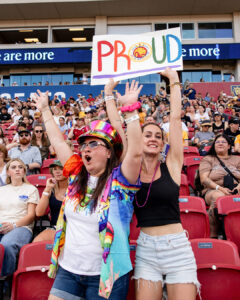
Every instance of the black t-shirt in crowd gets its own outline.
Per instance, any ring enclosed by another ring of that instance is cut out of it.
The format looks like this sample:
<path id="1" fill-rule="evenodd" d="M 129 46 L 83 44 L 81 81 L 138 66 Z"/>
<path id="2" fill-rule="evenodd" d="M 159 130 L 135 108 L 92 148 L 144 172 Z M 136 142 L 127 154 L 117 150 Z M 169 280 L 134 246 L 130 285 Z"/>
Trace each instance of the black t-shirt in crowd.
<path id="1" fill-rule="evenodd" d="M 228 128 L 223 132 L 231 139 L 231 143 L 233 147 L 234 145 L 234 141 L 236 136 L 240 134 L 240 132 L 238 129 L 236 133 L 235 131 L 235 133 L 230 130 L 230 128 Z"/>
<path id="2" fill-rule="evenodd" d="M 7 113 L 1 113 L 0 116 L 0 121 L 6 121 L 11 120 L 11 115 Z"/>

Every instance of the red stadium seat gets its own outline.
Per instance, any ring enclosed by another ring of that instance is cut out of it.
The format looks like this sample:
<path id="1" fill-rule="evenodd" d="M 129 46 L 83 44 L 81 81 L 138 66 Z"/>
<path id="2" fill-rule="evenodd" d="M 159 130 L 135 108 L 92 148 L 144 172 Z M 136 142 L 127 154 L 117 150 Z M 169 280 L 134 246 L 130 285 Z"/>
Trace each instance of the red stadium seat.
<path id="1" fill-rule="evenodd" d="M 224 225 L 226 237 L 229 240 L 235 243 L 238 247 L 239 252 L 240 254 L 240 195 L 232 195 L 228 196 L 223 196 L 218 198 L 216 203 L 218 211 L 218 214 L 223 216 L 224 220 Z"/>
<path id="2" fill-rule="evenodd" d="M 52 177 L 51 174 L 35 174 L 33 175 L 29 175 L 28 174 L 27 179 L 32 185 L 36 186 L 39 192 L 40 198 L 41 196 L 43 191 L 46 185 L 46 183 L 47 179 Z"/>
<path id="3" fill-rule="evenodd" d="M 213 264 L 203 264 L 199 265 L 197 271 L 198 279 L 201 285 L 201 299 L 204 300 L 214 300 L 212 299 L 221 300 L 240 300 L 240 266 L 232 265 L 217 264 L 211 265 Z M 197 300 L 200 300 L 199 296 L 197 296 Z"/>
<path id="4" fill-rule="evenodd" d="M 192 139 L 194 135 L 194 128 L 192 127 L 188 127 L 188 137 L 190 141 Z"/>
<path id="5" fill-rule="evenodd" d="M 181 181 L 179 195 L 190 195 L 190 191 L 189 189 L 187 176 L 185 174 L 181 174 Z"/>
<path id="6" fill-rule="evenodd" d="M 51 159 L 47 159 L 43 160 L 43 161 L 40 171 L 41 174 L 50 174 L 49 167 L 50 164 L 54 162 L 54 160 L 57 160 L 54 158 L 49 158 Z"/>
<path id="7" fill-rule="evenodd" d="M 195 189 L 195 185 L 194 183 L 196 171 L 198 170 L 199 166 L 200 163 L 203 157 L 198 155 L 199 156 L 194 156 L 184 157 L 184 164 L 183 164 L 186 170 L 186 173 L 188 180 L 189 185 L 194 189 Z"/>
<path id="8" fill-rule="evenodd" d="M 185 146 L 183 149 L 184 153 L 184 157 L 192 156 L 196 155 L 194 156 L 199 156 L 199 152 L 197 147 L 189 146 Z"/>
<path id="9" fill-rule="evenodd" d="M 181 221 L 184 229 L 188 231 L 189 237 L 191 239 L 201 238 L 205 238 L 209 237 L 210 233 L 209 220 L 207 212 L 205 203 L 203 199 L 199 197 L 189 196 L 180 196 L 179 198 L 179 202 Z"/>
<path id="10" fill-rule="evenodd" d="M 130 224 L 130 234 L 129 238 L 131 243 L 136 243 L 137 240 L 140 232 L 140 228 L 138 227 L 137 226 L 137 219 L 135 214 L 134 213 Z"/>
<path id="11" fill-rule="evenodd" d="M 3 245 L 1 243 L 0 246 L 0 273 L 1 275 L 3 261 L 4 257 L 4 252 L 5 250 Z"/>
<path id="12" fill-rule="evenodd" d="M 53 279 L 50 279 L 47 275 L 47 271 L 49 267 L 52 249 L 52 241 L 44 241 L 30 244 L 23 246 L 20 251 L 19 258 L 18 268 L 13 277 L 12 292 L 12 300 L 37 300 L 48 299 L 49 293 L 53 283 Z"/>
<path id="13" fill-rule="evenodd" d="M 221 240 L 206 238 L 203 238 L 199 239 L 195 239 L 191 240 L 191 244 L 196 260 L 197 265 L 206 264 L 213 264 L 220 263 L 240 266 L 240 260 L 237 247 L 235 244 L 229 241 Z"/>

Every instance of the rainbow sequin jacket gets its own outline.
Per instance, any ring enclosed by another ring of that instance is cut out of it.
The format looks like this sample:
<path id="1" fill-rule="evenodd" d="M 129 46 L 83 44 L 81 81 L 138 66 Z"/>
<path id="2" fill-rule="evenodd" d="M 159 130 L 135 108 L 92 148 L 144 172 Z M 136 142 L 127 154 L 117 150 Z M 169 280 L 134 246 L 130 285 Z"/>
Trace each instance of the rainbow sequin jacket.
<path id="1" fill-rule="evenodd" d="M 140 189 L 140 184 L 132 185 L 128 182 L 121 172 L 120 165 L 113 170 L 111 175 L 107 181 L 104 191 L 100 199 L 100 208 L 98 214 L 99 232 L 99 236 L 103 250 L 101 268 L 99 291 L 99 295 L 107 299 L 109 298 L 114 282 L 120 277 L 129 272 L 132 268 L 130 257 L 129 242 L 129 225 L 132 217 L 133 209 L 132 203 L 136 192 Z M 81 196 L 72 193 L 74 179 L 81 169 L 82 163 L 81 157 L 75 154 L 67 161 L 64 167 L 64 176 L 69 177 L 69 185 L 67 189 L 65 198 L 62 205 L 56 227 L 56 231 L 51 259 L 51 263 L 48 274 L 49 277 L 54 278 L 58 267 L 58 259 L 64 246 L 66 229 L 67 224 L 64 212 L 65 205 L 67 201 L 73 201 L 78 204 Z"/>

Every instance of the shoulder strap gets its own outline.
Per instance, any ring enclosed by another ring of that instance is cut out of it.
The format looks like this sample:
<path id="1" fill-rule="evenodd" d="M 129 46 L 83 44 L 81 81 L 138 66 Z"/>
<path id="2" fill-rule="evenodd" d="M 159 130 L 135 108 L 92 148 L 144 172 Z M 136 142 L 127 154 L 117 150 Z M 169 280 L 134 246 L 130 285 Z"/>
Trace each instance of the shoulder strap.
<path id="1" fill-rule="evenodd" d="M 220 159 L 217 155 L 216 157 L 221 165 L 225 170 L 228 174 L 229 172 L 229 175 L 233 177 L 238 183 L 239 181 L 235 176 L 226 166 L 223 162 L 224 161 L 220 160 Z"/>

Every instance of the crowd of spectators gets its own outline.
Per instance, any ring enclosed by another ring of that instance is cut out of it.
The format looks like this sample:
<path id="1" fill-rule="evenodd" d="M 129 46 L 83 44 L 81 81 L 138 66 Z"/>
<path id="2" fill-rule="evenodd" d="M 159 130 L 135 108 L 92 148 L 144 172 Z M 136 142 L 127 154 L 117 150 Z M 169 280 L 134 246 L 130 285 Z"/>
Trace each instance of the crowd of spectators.
<path id="1" fill-rule="evenodd" d="M 46 133 L 41 114 L 36 108 L 34 104 L 34 98 L 21 101 L 17 98 L 13 99 L 0 98 L 0 186 L 6 185 L 8 160 L 13 159 L 20 159 L 24 164 L 24 168 L 21 169 L 21 176 L 24 177 L 23 185 L 25 181 L 25 175 L 38 174 L 44 160 L 50 158 L 58 159 Z M 227 95 L 221 92 L 217 100 L 208 93 L 204 96 L 196 91 L 191 83 L 182 90 L 182 110 L 181 114 L 182 124 L 182 136 L 183 146 L 194 146 L 198 147 L 200 155 L 206 155 L 208 147 L 215 143 L 215 137 L 220 134 L 224 134 L 232 146 L 231 155 L 238 155 L 240 152 L 240 132 L 239 128 L 240 110 L 240 94 L 236 96 L 232 95 Z M 102 94 L 95 97 L 90 93 L 87 97 L 80 94 L 75 98 L 71 97 L 68 99 L 63 98 L 59 99 L 55 96 L 49 99 L 49 104 L 55 120 L 65 138 L 66 143 L 73 147 L 79 137 L 87 131 L 87 125 L 94 120 L 99 120 L 108 121 L 108 117 L 104 100 Z M 164 133 L 166 143 L 169 138 L 169 116 L 170 112 L 169 97 L 166 92 L 166 88 L 161 88 L 157 95 L 141 95 L 139 99 L 142 105 L 138 112 L 141 125 L 150 122 L 155 122 L 160 125 Z M 48 181 L 46 187 L 51 197 L 56 197 L 62 201 L 61 197 L 65 194 L 61 187 L 66 187 L 66 181 L 61 186 L 62 167 L 57 161 L 52 167 L 53 181 Z M 37 215 L 41 216 L 49 203 L 43 200 L 43 204 L 38 210 Z M 119 107 L 119 113 L 124 129 L 125 124 Z M 205 173 L 204 177 L 210 170 L 202 168 Z M 31 203 L 37 204 L 38 196 Z M 208 204 L 212 206 L 212 198 L 208 200 Z M 21 166 L 21 162 L 17 161 L 14 163 Z M 55 227 L 55 223 L 50 225 Z M 27 214 L 26 207 L 24 212 Z M 33 217 L 31 213 L 31 222 Z"/>

